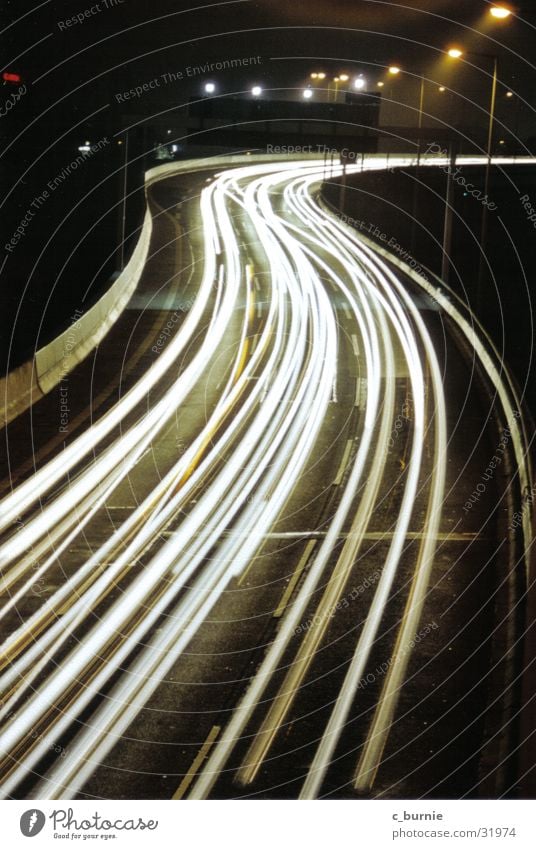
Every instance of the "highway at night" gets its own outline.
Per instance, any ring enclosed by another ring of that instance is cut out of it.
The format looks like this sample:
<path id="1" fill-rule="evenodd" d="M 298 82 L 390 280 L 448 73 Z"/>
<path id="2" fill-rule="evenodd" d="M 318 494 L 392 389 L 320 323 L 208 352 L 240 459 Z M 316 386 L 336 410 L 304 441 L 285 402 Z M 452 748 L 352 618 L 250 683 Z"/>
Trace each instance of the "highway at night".
<path id="1" fill-rule="evenodd" d="M 516 528 L 513 516 L 532 487 L 522 412 L 513 385 L 467 308 L 435 280 L 417 274 L 352 228 L 321 197 L 324 161 L 245 156 L 232 165 L 201 161 L 153 176 L 147 190 L 154 225 L 149 259 L 132 301 L 95 353 L 79 365 L 71 382 L 72 427 L 64 442 L 31 422 L 57 420 L 58 396 L 54 391 L 25 413 L 24 426 L 8 428 L 9 466 L 2 467 L 1 543 L 0 783 L 2 798 L 319 798 L 471 795 L 479 784 L 506 782 L 501 734 L 508 735 L 515 709 L 505 696 L 514 674 L 516 592 L 522 592 L 531 533 L 526 510 Z M 464 506 L 496 454 L 492 480 L 470 509 Z M 386 167 L 383 158 L 370 157 L 371 167 Z"/>

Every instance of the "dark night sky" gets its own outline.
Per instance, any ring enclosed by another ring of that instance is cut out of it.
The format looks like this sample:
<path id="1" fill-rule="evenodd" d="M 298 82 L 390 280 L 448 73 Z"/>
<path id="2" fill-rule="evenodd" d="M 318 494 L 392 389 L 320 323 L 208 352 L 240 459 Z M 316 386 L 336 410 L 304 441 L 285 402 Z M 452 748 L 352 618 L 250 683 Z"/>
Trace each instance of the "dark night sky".
<path id="1" fill-rule="evenodd" d="M 48 265 L 33 265 L 53 229 L 73 207 L 79 210 L 70 218 L 77 233 L 66 234 L 62 224 L 57 231 L 73 244 L 108 202 L 104 187 L 92 210 L 74 206 L 93 183 L 100 185 L 102 174 L 111 174 L 108 194 L 115 199 L 121 152 L 116 136 L 135 123 L 139 132 L 130 147 L 132 159 L 150 149 L 140 137 L 150 129 L 153 114 L 178 109 L 200 93 L 207 78 L 216 79 L 219 97 L 247 90 L 254 83 L 263 84 L 266 98 L 298 97 L 312 70 L 325 70 L 329 78 L 344 70 L 350 74 L 362 72 L 373 87 L 390 63 L 399 64 L 404 71 L 383 102 L 399 99 L 409 124 L 415 127 L 415 87 L 421 72 L 431 81 L 448 87 L 452 123 L 473 126 L 481 137 L 485 127 L 490 88 L 490 59 L 472 56 L 474 66 L 446 59 L 443 49 L 455 43 L 468 50 L 499 56 L 498 126 L 516 126 L 529 148 L 536 137 L 535 107 L 536 75 L 536 0 L 524 0 L 518 15 L 501 24 L 491 20 L 485 0 L 407 0 L 403 4 L 376 0 L 236 0 L 204 5 L 196 0 L 31 0 L 4 0 L 0 7 L 4 67 L 21 73 L 28 92 L 0 124 L 1 236 L 8 240 L 35 194 L 69 162 L 81 141 L 109 137 L 114 140 L 107 151 L 56 194 L 24 241 L 24 246 L 4 266 L 10 284 L 0 289 L 13 309 L 28 278 L 32 279 L 26 322 L 37 312 L 67 249 L 53 242 L 46 255 Z M 147 93 L 127 107 L 117 105 L 117 94 L 167 73 L 183 72 L 189 66 L 259 55 L 257 66 L 195 76 Z M 70 282 L 79 271 L 69 268 L 66 283 L 57 300 L 68 298 Z M 441 121 L 447 99 L 429 100 Z M 115 240 L 114 220 L 101 238 Z M 88 12 L 81 22 L 67 27 L 66 20 Z M 82 275 L 88 257 L 78 256 Z M 507 87 L 519 96 L 506 101 Z M 98 266 L 93 247 L 86 252 Z M 6 99 L 12 89 L 1 87 Z"/>
<path id="2" fill-rule="evenodd" d="M 412 121 L 418 75 L 449 89 L 451 115 L 440 115 L 441 101 L 429 106 L 448 122 L 462 118 L 466 124 L 470 110 L 482 133 L 488 107 L 492 68 L 489 56 L 466 55 L 467 61 L 455 62 L 445 57 L 444 49 L 455 44 L 480 54 L 496 54 L 499 60 L 498 119 L 518 128 L 525 142 L 536 134 L 534 93 L 536 89 L 536 0 L 525 0 L 516 10 L 519 16 L 502 23 L 492 20 L 486 0 L 419 0 L 394 3 L 379 0 L 310 0 L 306 3 L 283 0 L 228 0 L 210 5 L 187 0 L 48 0 L 32 4 L 7 0 L 3 7 L 5 65 L 21 72 L 30 92 L 18 109 L 14 128 L 22 130 L 21 144 L 35 144 L 35 135 L 29 140 L 30 125 L 46 138 L 79 123 L 97 111 L 108 120 L 108 130 L 119 131 L 129 124 L 117 102 L 117 94 L 167 73 L 183 72 L 182 82 L 149 92 L 129 105 L 141 121 L 164 109 L 172 109 L 201 94 L 203 81 L 216 78 L 219 97 L 247 90 L 253 84 L 260 82 L 269 98 L 298 96 L 312 69 L 324 69 L 329 77 L 341 71 L 364 74 L 372 87 L 385 72 L 385 67 L 394 62 L 405 70 L 388 96 L 409 105 L 408 121 Z M 260 56 L 257 67 L 187 78 L 186 68 L 248 56 Z M 82 22 L 66 27 L 67 19 L 87 13 Z M 6 143 L 7 121 L 0 128 L 1 142 Z M 518 96 L 515 101 L 504 100 L 508 88 Z"/>
<path id="3" fill-rule="evenodd" d="M 89 0 L 55 0 L 26 7 L 38 6 L 12 27 L 5 39 L 9 56 L 28 50 L 16 63 L 32 80 L 47 75 L 35 83 L 47 100 L 53 92 L 66 92 L 83 83 L 77 96 L 89 102 L 101 102 L 104 96 L 129 83 L 133 84 L 168 70 L 235 56 L 261 54 L 264 85 L 298 85 L 316 56 L 334 71 L 341 62 L 360 70 L 395 61 L 407 68 L 447 77 L 454 72 L 440 58 L 440 51 L 454 41 L 479 52 L 498 53 L 501 64 L 501 78 L 529 100 L 536 81 L 536 3 L 530 0 L 519 13 L 526 21 L 510 19 L 506 24 L 493 23 L 486 13 L 486 3 L 481 0 L 408 0 L 404 3 L 347 0 L 296 2 L 273 0 L 235 0 L 221 4 L 179 3 L 168 0 L 125 0 L 122 4 L 106 9 L 102 1 L 98 13 L 62 32 L 58 23 L 97 4 Z M 4 10 L 4 18 L 24 8 L 25 4 L 10 2 Z M 310 57 L 303 63 L 294 57 Z M 463 79 L 458 65 L 457 80 Z"/>

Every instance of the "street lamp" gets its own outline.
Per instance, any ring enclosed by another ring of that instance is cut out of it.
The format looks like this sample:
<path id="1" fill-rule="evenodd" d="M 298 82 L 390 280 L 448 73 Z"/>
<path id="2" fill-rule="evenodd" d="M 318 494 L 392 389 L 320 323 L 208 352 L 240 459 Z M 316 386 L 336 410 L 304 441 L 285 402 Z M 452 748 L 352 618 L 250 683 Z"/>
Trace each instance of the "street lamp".
<path id="1" fill-rule="evenodd" d="M 490 54 L 471 51 L 467 51 L 467 55 L 477 56 L 492 59 L 493 65 L 492 84 L 489 113 L 489 120 L 486 153 L 488 161 L 488 165 L 491 158 L 492 148 L 493 129 L 495 112 L 498 71 L 498 57 L 494 54 Z M 464 54 L 460 48 L 452 48 L 448 50 L 448 54 L 451 58 L 460 59 Z"/>
<path id="2" fill-rule="evenodd" d="M 303 90 L 303 97 L 306 99 L 311 99 L 313 95 L 313 91 L 309 88 Z"/>
<path id="3" fill-rule="evenodd" d="M 211 94 L 215 92 L 215 84 L 211 82 L 207 82 L 204 87 L 204 91 L 209 94 Z"/>
<path id="4" fill-rule="evenodd" d="M 335 84 L 335 90 L 334 103 L 338 102 L 338 97 L 339 83 L 346 83 L 349 79 L 349 75 L 345 73 L 342 73 L 332 79 Z"/>
<path id="5" fill-rule="evenodd" d="M 360 76 L 354 79 L 354 87 L 359 90 L 363 90 L 364 89 L 366 85 L 366 80 L 362 77 L 364 76 Z"/>
<path id="6" fill-rule="evenodd" d="M 419 131 L 417 159 L 417 168 L 420 163 L 420 153 L 421 145 L 420 130 L 422 129 L 425 86 L 425 82 L 424 73 L 418 74 L 420 81 L 418 116 L 417 126 Z M 402 70 L 399 65 L 390 65 L 387 72 L 392 76 L 398 76 Z"/>
<path id="7" fill-rule="evenodd" d="M 333 82 L 335 83 L 335 91 L 334 102 L 337 102 L 338 94 L 338 85 L 340 81 L 340 76 L 339 78 L 338 76 L 333 78 Z M 331 90 L 331 86 L 328 86 L 328 95 L 330 95 Z"/>
<path id="8" fill-rule="evenodd" d="M 489 189 L 490 172 L 493 138 L 495 112 L 498 74 L 498 57 L 494 54 L 490 54 L 471 51 L 467 51 L 468 55 L 483 57 L 492 60 L 493 67 L 491 93 L 490 98 L 488 130 L 486 148 L 486 162 L 484 186 L 484 199 L 487 200 Z M 481 249 L 477 284 L 476 301 L 478 310 L 481 300 L 481 292 L 484 273 L 484 258 L 487 235 L 488 212 L 487 203 L 482 203 L 480 248 Z M 454 58 L 460 58 L 464 55 L 462 51 L 456 48 L 448 51 L 448 55 Z M 497 9 L 503 7 L 492 7 Z M 500 17 L 507 17 L 506 14 Z"/>
<path id="9" fill-rule="evenodd" d="M 326 77 L 326 73 L 321 71 L 317 72 L 315 71 L 310 74 L 310 79 L 315 83 L 320 83 L 324 81 Z M 329 102 L 330 96 L 330 87 L 328 84 L 328 93 L 327 98 Z"/>
<path id="10" fill-rule="evenodd" d="M 251 93 L 254 97 L 258 97 L 262 94 L 262 90 L 261 86 L 257 85 L 256 85 L 251 88 Z"/>
<path id="11" fill-rule="evenodd" d="M 492 6 L 489 11 L 491 16 L 497 19 L 503 20 L 511 16 L 512 12 L 508 7 L 500 5 L 501 6 Z"/>

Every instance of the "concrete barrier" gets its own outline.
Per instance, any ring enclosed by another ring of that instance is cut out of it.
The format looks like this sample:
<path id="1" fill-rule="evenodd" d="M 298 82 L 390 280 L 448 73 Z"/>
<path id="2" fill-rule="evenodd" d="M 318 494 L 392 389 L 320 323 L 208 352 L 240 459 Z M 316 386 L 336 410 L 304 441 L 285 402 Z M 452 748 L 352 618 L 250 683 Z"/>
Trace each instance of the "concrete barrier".
<path id="1" fill-rule="evenodd" d="M 36 352 L 35 359 L 38 385 L 43 393 L 47 393 L 81 362 L 100 342 L 120 316 L 131 297 L 139 281 L 147 258 L 152 230 L 152 217 L 147 209 L 140 237 L 131 258 L 112 286 L 95 304 L 60 335 L 47 345 Z"/>
<path id="2" fill-rule="evenodd" d="M 0 379 L 0 425 L 4 426 L 50 391 L 94 349 L 118 319 L 136 288 L 147 258 L 152 231 L 152 217 L 147 209 L 139 240 L 129 261 L 109 290 L 88 310 L 75 320 L 70 327 L 44 347 L 36 351 L 33 358 Z"/>
<path id="3" fill-rule="evenodd" d="M 152 168 L 145 173 L 147 187 L 155 182 L 182 172 L 192 172 L 214 168 L 224 168 L 239 165 L 246 166 L 250 164 L 266 162 L 308 161 L 312 162 L 323 162 L 323 157 L 316 153 L 279 155 L 275 154 L 251 154 L 239 154 L 211 156 L 190 160 L 171 162 Z"/>
<path id="4" fill-rule="evenodd" d="M 0 426 L 4 426 L 33 404 L 44 396 L 38 384 L 34 358 L 13 370 L 0 379 Z"/>
<path id="5" fill-rule="evenodd" d="M 147 210 L 140 238 L 130 261 L 112 286 L 92 308 L 75 320 L 67 330 L 47 345 L 37 351 L 33 359 L 19 367 L 0 379 L 0 425 L 8 423 L 54 387 L 88 355 L 112 327 L 136 288 L 147 257 L 152 228 L 152 218 Z M 317 153 L 297 153 L 282 155 L 270 153 L 222 155 L 165 163 L 147 171 L 145 177 L 146 188 L 156 182 L 183 172 L 191 172 L 212 168 L 222 168 L 263 162 L 286 161 L 322 161 L 323 157 Z M 379 160 L 382 167 L 386 167 L 384 155 L 369 155 L 367 161 Z M 433 164 L 425 160 L 438 157 L 423 157 L 424 164 Z"/>
<path id="6" fill-rule="evenodd" d="M 73 321 L 70 327 L 44 347 L 36 351 L 33 358 L 0 379 L 0 426 L 4 426 L 49 392 L 86 357 L 99 343 L 117 320 L 131 297 L 141 276 L 147 258 L 152 231 L 152 218 L 147 208 L 140 238 L 130 260 L 115 282 L 94 306 Z M 225 169 L 232 166 L 274 161 L 282 158 L 273 154 L 237 154 L 229 156 L 224 155 L 166 163 L 148 170 L 145 175 L 146 188 L 156 182 L 183 172 L 194 172 L 212 167 Z M 318 154 L 298 154 L 285 155 L 285 160 L 319 160 Z"/>

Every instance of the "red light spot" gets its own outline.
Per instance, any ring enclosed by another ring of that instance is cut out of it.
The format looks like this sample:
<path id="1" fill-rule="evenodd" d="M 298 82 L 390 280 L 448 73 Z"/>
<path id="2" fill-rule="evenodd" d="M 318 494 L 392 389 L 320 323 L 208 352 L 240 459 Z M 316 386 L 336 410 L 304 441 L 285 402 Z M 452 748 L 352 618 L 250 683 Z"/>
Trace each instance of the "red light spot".
<path id="1" fill-rule="evenodd" d="M 20 83 L 23 80 L 19 74 L 10 72 L 2 72 L 2 79 L 6 82 Z"/>

